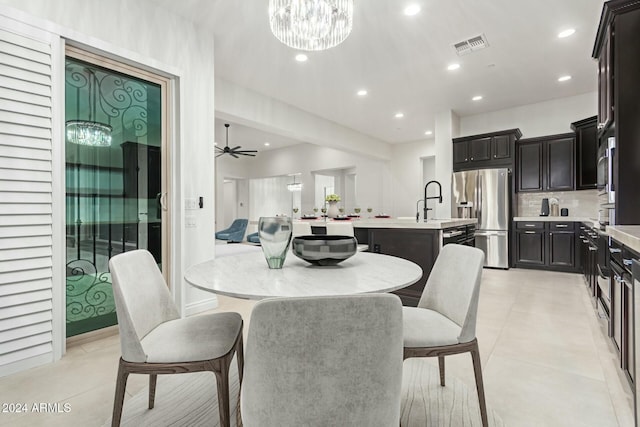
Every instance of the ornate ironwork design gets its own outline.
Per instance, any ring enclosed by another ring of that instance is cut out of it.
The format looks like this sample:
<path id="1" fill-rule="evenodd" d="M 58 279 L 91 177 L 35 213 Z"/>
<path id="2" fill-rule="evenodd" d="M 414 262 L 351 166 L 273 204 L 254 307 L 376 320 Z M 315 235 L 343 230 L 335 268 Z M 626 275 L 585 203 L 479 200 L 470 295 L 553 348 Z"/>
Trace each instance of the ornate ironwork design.
<path id="1" fill-rule="evenodd" d="M 114 133 L 124 133 L 133 132 L 134 137 L 143 137 L 147 135 L 147 87 L 142 83 L 124 76 L 104 71 L 97 67 L 74 60 L 67 59 L 65 80 L 70 88 L 75 88 L 77 92 L 74 97 L 78 102 L 78 106 L 85 99 L 89 99 L 93 105 L 82 106 L 89 108 L 95 108 L 97 117 L 92 119 L 112 125 Z M 96 95 L 86 93 L 91 90 L 87 70 L 94 76 L 97 87 Z M 81 116 L 75 119 L 83 119 Z"/>
<path id="2" fill-rule="evenodd" d="M 83 259 L 79 259 L 68 262 L 66 266 L 67 270 L 66 285 L 67 305 L 67 323 L 115 312 L 115 305 L 113 297 L 112 287 L 110 273 L 106 272 L 98 272 L 96 267 L 91 261 Z"/>

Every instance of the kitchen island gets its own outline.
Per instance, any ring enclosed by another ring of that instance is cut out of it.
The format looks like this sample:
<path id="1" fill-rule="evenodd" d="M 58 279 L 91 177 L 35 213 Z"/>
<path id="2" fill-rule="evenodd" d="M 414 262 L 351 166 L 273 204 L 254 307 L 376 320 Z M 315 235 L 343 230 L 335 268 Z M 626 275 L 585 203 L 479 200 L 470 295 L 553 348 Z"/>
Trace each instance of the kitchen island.
<path id="1" fill-rule="evenodd" d="M 469 244 L 473 245 L 476 219 L 437 219 L 418 223 L 414 220 L 391 218 L 373 218 L 349 220 L 353 225 L 355 236 L 359 243 L 368 245 L 368 250 L 372 252 L 395 256 L 409 260 L 419 265 L 423 271 L 422 278 L 412 285 L 394 292 L 400 297 L 404 305 L 411 306 L 416 306 L 421 296 L 426 282 L 441 248 L 445 244 L 450 243 Z M 326 230 L 326 221 L 311 220 L 310 223 L 314 234 L 324 234 Z"/>

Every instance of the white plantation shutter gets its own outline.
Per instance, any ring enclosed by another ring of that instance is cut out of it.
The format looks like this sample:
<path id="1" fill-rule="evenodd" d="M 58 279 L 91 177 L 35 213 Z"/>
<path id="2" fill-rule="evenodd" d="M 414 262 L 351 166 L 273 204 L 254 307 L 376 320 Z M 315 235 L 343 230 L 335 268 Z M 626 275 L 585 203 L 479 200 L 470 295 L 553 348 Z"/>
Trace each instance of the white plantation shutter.
<path id="1" fill-rule="evenodd" d="M 22 33 L 6 23 L 11 20 L 0 20 L 0 376 L 16 371 L 16 364 L 23 368 L 54 360 L 54 321 L 53 317 L 54 297 L 53 273 L 54 269 L 53 204 L 54 172 L 52 144 L 54 129 L 54 87 L 53 80 L 56 55 L 51 37 L 41 37 L 39 29 Z"/>

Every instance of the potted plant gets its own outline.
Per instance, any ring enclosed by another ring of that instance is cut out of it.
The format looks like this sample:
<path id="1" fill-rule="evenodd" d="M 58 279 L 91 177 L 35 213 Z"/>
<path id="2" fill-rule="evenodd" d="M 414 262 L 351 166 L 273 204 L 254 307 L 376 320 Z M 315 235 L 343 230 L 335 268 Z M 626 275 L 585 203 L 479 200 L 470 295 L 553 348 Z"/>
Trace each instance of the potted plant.
<path id="1" fill-rule="evenodd" d="M 339 214 L 339 212 L 337 207 L 337 203 L 341 200 L 340 196 L 336 194 L 330 194 L 325 197 L 325 201 L 329 203 L 329 207 L 327 211 L 327 216 L 331 218 L 336 218 Z"/>

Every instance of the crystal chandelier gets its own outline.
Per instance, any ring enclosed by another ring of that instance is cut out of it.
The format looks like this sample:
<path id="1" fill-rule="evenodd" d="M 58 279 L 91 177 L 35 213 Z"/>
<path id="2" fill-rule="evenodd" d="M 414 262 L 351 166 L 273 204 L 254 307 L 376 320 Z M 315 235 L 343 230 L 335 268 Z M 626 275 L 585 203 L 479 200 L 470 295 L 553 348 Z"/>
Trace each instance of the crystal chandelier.
<path id="1" fill-rule="evenodd" d="M 66 138 L 69 142 L 80 145 L 99 147 L 107 147 L 111 146 L 112 138 L 112 126 L 91 120 L 96 114 L 96 105 L 99 94 L 99 83 L 94 71 L 88 68 L 84 68 L 88 75 L 87 81 L 88 83 L 88 103 L 89 107 L 88 120 L 73 120 L 67 121 L 65 125 L 66 131 Z"/>
<path id="2" fill-rule="evenodd" d="M 353 0 L 269 0 L 269 8 L 270 26 L 273 33 L 278 40 L 290 47 L 301 50 L 314 51 L 329 49 L 343 42 L 351 32 L 353 23 Z"/>
<path id="3" fill-rule="evenodd" d="M 297 192 L 302 190 L 303 184 L 301 183 L 296 183 L 296 175 L 293 175 L 294 179 L 294 182 L 289 184 L 287 184 L 287 189 L 291 192 Z"/>
<path id="4" fill-rule="evenodd" d="M 112 138 L 111 136 L 112 130 L 111 126 L 95 122 L 78 120 L 66 121 L 66 136 L 68 141 L 80 145 L 106 147 L 111 145 Z"/>

